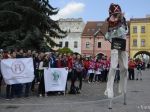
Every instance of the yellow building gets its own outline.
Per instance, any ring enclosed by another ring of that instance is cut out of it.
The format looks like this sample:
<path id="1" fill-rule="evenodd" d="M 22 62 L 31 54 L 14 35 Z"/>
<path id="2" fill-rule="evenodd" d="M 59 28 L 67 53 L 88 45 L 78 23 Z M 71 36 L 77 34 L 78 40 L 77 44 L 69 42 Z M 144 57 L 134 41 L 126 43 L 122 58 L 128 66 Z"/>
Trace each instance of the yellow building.
<path id="1" fill-rule="evenodd" d="M 130 21 L 130 58 L 132 58 L 136 56 L 138 54 L 146 54 L 150 55 L 150 17 L 145 17 L 147 18 L 132 18 Z"/>

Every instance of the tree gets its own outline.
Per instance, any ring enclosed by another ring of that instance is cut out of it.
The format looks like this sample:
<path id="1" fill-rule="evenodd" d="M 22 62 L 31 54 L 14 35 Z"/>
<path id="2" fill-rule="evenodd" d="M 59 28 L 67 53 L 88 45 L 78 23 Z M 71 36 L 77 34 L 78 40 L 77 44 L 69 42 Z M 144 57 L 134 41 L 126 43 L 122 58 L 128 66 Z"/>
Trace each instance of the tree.
<path id="1" fill-rule="evenodd" d="M 58 9 L 54 8 L 50 5 L 48 0 L 0 0 L 0 48 L 16 48 L 37 49 L 41 49 L 41 46 L 44 46 L 48 44 L 52 47 L 59 45 L 53 41 L 53 38 L 62 38 L 66 36 L 66 32 L 61 30 L 57 21 L 52 20 L 50 16 L 55 15 L 58 13 Z"/>
<path id="2" fill-rule="evenodd" d="M 69 48 L 65 47 L 61 49 L 58 49 L 58 52 L 61 53 L 65 54 L 66 52 L 66 54 L 69 53 L 73 53 L 73 51 Z"/>

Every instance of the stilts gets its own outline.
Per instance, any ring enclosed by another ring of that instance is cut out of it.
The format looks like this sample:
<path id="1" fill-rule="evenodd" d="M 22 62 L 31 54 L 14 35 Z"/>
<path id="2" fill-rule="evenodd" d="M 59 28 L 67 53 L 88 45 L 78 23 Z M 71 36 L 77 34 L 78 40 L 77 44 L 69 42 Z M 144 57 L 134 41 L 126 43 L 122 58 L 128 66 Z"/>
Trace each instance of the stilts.
<path id="1" fill-rule="evenodd" d="M 113 98 L 110 98 L 108 108 L 110 110 L 112 110 L 112 104 Z"/>
<path id="2" fill-rule="evenodd" d="M 127 105 L 126 97 L 126 93 L 125 92 L 123 96 L 124 98 L 124 105 Z"/>

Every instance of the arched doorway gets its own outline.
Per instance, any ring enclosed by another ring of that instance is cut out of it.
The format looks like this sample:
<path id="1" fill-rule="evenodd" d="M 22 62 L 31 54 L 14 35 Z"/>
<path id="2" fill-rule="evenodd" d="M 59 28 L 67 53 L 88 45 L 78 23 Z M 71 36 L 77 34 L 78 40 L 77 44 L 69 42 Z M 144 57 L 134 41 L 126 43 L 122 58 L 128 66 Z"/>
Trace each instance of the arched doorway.
<path id="1" fill-rule="evenodd" d="M 103 56 L 106 56 L 102 53 L 98 53 L 96 56 L 97 59 L 102 59 Z"/>

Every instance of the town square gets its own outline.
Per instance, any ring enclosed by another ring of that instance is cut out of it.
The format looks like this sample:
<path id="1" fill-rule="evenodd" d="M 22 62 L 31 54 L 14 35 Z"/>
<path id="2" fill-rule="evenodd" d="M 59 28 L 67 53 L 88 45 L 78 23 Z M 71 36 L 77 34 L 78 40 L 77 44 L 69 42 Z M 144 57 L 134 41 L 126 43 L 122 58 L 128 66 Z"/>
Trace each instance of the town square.
<path id="1" fill-rule="evenodd" d="M 0 0 L 0 112 L 82 112 L 150 112 L 150 74 L 150 9 L 149 7 L 150 1 L 130 0 L 92 0 L 94 1 L 86 0 Z"/>

